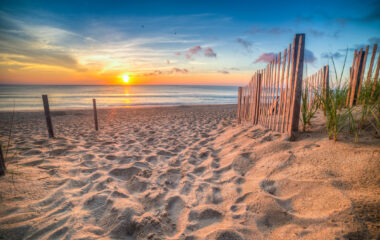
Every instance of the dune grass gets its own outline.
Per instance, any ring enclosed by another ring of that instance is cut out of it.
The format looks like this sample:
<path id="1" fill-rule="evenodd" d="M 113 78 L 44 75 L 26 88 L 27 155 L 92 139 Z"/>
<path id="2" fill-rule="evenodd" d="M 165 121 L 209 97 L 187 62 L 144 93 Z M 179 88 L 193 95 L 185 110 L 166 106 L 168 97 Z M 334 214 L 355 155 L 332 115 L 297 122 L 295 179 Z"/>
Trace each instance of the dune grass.
<path id="1" fill-rule="evenodd" d="M 301 106 L 301 118 L 303 131 L 306 131 L 307 126 L 311 126 L 311 119 L 315 114 L 319 108 L 320 107 L 318 93 L 314 88 L 313 90 L 314 98 L 312 99 L 311 100 L 308 87 L 306 82 L 303 92 L 302 90 L 301 101 L 302 99 Z"/>

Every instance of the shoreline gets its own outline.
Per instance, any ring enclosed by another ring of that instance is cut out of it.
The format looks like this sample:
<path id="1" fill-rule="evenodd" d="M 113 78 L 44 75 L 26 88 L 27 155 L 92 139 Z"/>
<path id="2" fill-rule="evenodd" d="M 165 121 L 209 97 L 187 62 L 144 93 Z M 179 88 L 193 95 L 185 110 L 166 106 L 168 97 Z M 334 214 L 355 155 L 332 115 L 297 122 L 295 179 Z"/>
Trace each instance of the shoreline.
<path id="1" fill-rule="evenodd" d="M 220 107 L 227 106 L 233 106 L 238 104 L 185 104 L 183 105 L 141 105 L 127 106 L 121 107 L 123 106 L 109 107 L 101 107 L 97 106 L 97 110 L 109 110 L 128 109 L 146 109 L 157 108 L 161 108 L 192 107 L 202 107 L 222 106 Z M 93 111 L 93 110 L 92 106 L 91 108 L 71 108 L 53 109 L 49 108 L 51 113 L 55 112 L 76 111 Z M 18 113 L 23 113 L 40 112 L 44 112 L 43 106 L 38 110 L 16 110 L 13 112 Z M 11 111 L 5 110 L 0 110 L 0 114 L 5 113 L 11 113 L 14 111 L 10 110 Z"/>

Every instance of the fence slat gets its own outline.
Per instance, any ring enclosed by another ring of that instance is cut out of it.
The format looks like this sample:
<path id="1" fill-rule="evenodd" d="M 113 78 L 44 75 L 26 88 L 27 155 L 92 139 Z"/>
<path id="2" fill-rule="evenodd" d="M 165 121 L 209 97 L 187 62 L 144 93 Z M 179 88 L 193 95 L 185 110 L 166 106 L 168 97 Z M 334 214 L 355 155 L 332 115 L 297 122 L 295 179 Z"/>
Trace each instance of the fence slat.
<path id="1" fill-rule="evenodd" d="M 278 62 L 277 77 L 275 89 L 275 108 L 274 113 L 275 111 L 274 124 L 274 128 L 273 128 L 276 132 L 278 129 L 278 114 L 279 116 L 278 109 L 279 111 L 278 106 L 280 104 L 279 100 L 280 101 L 278 94 L 279 89 L 279 85 L 281 74 L 281 52 L 279 52 L 278 57 Z"/>
<path id="2" fill-rule="evenodd" d="M 6 175 L 5 174 L 6 169 L 5 162 L 5 161 L 2 149 L 2 145 L 0 143 L 0 176 Z"/>
<path id="3" fill-rule="evenodd" d="M 295 70 L 293 75 L 291 76 L 295 78 L 294 95 L 292 100 L 291 117 L 289 134 L 290 136 L 290 140 L 295 140 L 295 134 L 298 130 L 300 110 L 300 105 L 302 86 L 303 67 L 304 59 L 305 34 L 296 34 L 295 41 L 294 45 L 297 46 L 297 52 L 295 52 L 297 56 L 292 56 L 294 61 L 296 58 L 296 63 L 292 70 Z"/>
<path id="4" fill-rule="evenodd" d="M 369 49 L 369 46 L 367 45 L 364 55 L 362 64 L 359 74 L 359 81 L 358 86 L 357 99 L 361 98 L 360 97 L 360 94 L 362 86 L 362 83 L 364 75 L 366 63 L 366 61 Z"/>
<path id="5" fill-rule="evenodd" d="M 378 57 L 376 72 L 375 71 L 375 75 L 374 82 L 372 88 L 371 96 L 373 96 L 374 93 L 376 88 L 377 81 L 379 77 L 380 61 L 380 53 Z"/>
<path id="6" fill-rule="evenodd" d="M 286 83 L 284 99 L 284 107 L 283 118 L 283 122 L 281 130 L 281 132 L 285 132 L 286 130 L 287 119 L 288 113 L 286 112 L 290 111 L 288 109 L 288 103 L 289 85 L 289 75 L 290 63 L 292 52 L 292 48 L 290 43 L 289 45 L 287 64 L 286 82 Z"/>
<path id="7" fill-rule="evenodd" d="M 287 54 L 287 49 L 285 49 L 284 52 L 283 60 L 282 65 L 281 83 L 280 86 L 281 86 L 280 95 L 280 100 L 279 107 L 280 105 L 279 112 L 279 122 L 278 126 L 277 131 L 282 131 L 282 114 L 284 106 L 284 78 L 286 62 Z"/>
<path id="8" fill-rule="evenodd" d="M 359 85 L 361 68 L 362 66 L 364 56 L 363 49 L 360 49 L 355 66 L 355 71 L 353 75 L 352 85 L 351 86 L 350 97 L 349 106 L 353 106 L 355 103 L 355 102 L 357 95 Z"/>
<path id="9" fill-rule="evenodd" d="M 52 124 L 50 110 L 49 108 L 48 97 L 47 95 L 42 95 L 43 104 L 44 106 L 44 110 L 47 126 L 49 137 L 50 138 L 54 138 L 53 126 Z"/>
<path id="10" fill-rule="evenodd" d="M 354 52 L 354 56 L 352 66 L 350 69 L 350 79 L 349 84 L 347 97 L 346 101 L 346 105 L 349 105 L 351 96 L 351 92 L 353 77 L 355 69 L 355 66 L 357 62 L 358 55 L 358 51 L 356 49 Z"/>
<path id="11" fill-rule="evenodd" d="M 369 85 L 371 81 L 370 81 L 372 73 L 373 64 L 375 59 L 377 47 L 377 44 L 374 44 L 373 51 L 372 50 L 372 55 L 370 65 L 368 71 L 367 77 L 367 81 L 366 86 L 369 87 Z"/>
<path id="12" fill-rule="evenodd" d="M 242 98 L 241 100 L 242 94 L 242 87 L 239 87 L 238 90 L 238 99 L 237 114 L 237 120 L 238 124 L 241 124 L 241 102 Z"/>
<path id="13" fill-rule="evenodd" d="M 96 99 L 93 99 L 93 110 L 94 118 L 95 130 L 98 131 L 98 123 L 97 112 L 96 103 Z"/>

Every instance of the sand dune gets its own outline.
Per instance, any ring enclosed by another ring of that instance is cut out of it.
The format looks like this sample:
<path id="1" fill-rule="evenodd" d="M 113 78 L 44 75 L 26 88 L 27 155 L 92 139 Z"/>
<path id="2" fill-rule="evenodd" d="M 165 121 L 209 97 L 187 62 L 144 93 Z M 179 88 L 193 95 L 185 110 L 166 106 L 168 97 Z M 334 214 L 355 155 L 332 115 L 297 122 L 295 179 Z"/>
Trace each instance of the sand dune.
<path id="1" fill-rule="evenodd" d="M 55 139 L 48 140 L 42 113 L 17 113 L 14 127 L 12 149 L 9 155 L 14 157 L 8 165 L 9 173 L 0 180 L 0 238 L 7 239 L 248 239 L 365 239 L 380 238 L 380 176 L 380 140 L 369 135 L 359 144 L 354 144 L 348 138 L 336 143 L 327 139 L 323 131 L 323 115 L 317 115 L 311 132 L 301 134 L 296 142 L 288 142 L 285 135 L 267 130 L 261 127 L 247 125 L 235 126 L 235 105 L 216 106 L 205 106 L 99 110 L 100 132 L 93 131 L 92 113 L 88 111 L 73 111 L 55 112 L 53 119 L 56 135 Z M 2 142 L 7 138 L 9 114 L 0 113 Z"/>

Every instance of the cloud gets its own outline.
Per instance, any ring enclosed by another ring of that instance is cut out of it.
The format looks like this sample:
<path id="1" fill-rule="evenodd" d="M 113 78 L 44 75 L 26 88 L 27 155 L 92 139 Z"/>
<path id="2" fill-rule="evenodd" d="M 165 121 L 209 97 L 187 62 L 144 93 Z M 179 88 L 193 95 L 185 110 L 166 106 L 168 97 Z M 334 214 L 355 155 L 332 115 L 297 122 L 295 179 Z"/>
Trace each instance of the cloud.
<path id="1" fill-rule="evenodd" d="M 313 52 L 307 49 L 305 49 L 304 55 L 304 59 L 305 63 L 314 63 L 316 60 L 316 58 Z"/>
<path id="2" fill-rule="evenodd" d="M 269 63 L 273 60 L 274 60 L 277 55 L 278 54 L 272 53 L 274 52 L 270 52 L 268 53 L 264 53 L 257 58 L 253 63 L 255 64 L 260 62 Z M 315 57 L 313 52 L 307 49 L 305 49 L 304 56 L 304 61 L 307 63 L 312 63 L 316 61 L 316 57 Z"/>
<path id="3" fill-rule="evenodd" d="M 187 69 L 183 68 L 184 69 L 177 68 L 173 68 L 170 73 L 178 73 L 187 74 L 189 71 Z"/>
<path id="4" fill-rule="evenodd" d="M 335 59 L 337 59 L 344 56 L 344 55 L 339 52 L 336 52 L 332 53 L 323 53 L 322 52 L 321 57 L 324 58 L 330 59 L 331 57 Z"/>
<path id="5" fill-rule="evenodd" d="M 251 29 L 247 31 L 247 33 L 254 34 L 265 34 L 278 35 L 287 33 L 291 33 L 293 31 L 289 28 L 282 28 L 278 27 L 266 28 L 255 25 Z"/>
<path id="6" fill-rule="evenodd" d="M 184 55 L 186 59 L 191 59 L 193 56 L 194 55 L 202 51 L 203 48 L 200 46 L 194 46 L 187 51 L 183 53 L 177 52 L 176 51 L 175 55 L 180 56 L 180 55 Z M 204 56 L 209 57 L 216 57 L 216 53 L 210 48 L 205 48 L 204 51 Z"/>
<path id="7" fill-rule="evenodd" d="M 370 6 L 367 7 L 367 9 L 370 9 L 370 12 L 366 14 L 366 15 L 361 18 L 357 19 L 360 21 L 364 22 L 368 22 L 379 21 L 380 19 L 380 3 L 379 1 L 375 1 L 371 3 Z"/>
<path id="8" fill-rule="evenodd" d="M 195 54 L 202 50 L 203 49 L 199 46 L 195 46 L 191 48 L 190 47 L 189 51 L 191 54 Z"/>
<path id="9" fill-rule="evenodd" d="M 371 45 L 374 44 L 380 44 L 380 37 L 371 37 L 373 38 L 369 38 L 368 41 Z"/>
<path id="10" fill-rule="evenodd" d="M 236 41 L 240 44 L 249 52 L 251 52 L 251 49 L 252 43 L 241 38 L 237 38 Z"/>
<path id="11" fill-rule="evenodd" d="M 28 25 L 22 22 L 14 20 L 0 11 L 0 54 L 3 54 L 7 60 L 20 65 L 27 66 L 38 64 L 41 65 L 60 67 L 81 72 L 87 70 L 79 64 L 76 58 L 62 49 L 51 44 L 58 41 L 57 38 L 60 37 L 62 38 L 76 35 L 69 32 L 55 28 L 49 27 L 40 28 L 32 27 L 35 31 L 31 31 Z M 45 34 L 39 35 L 40 31 Z"/>
<path id="12" fill-rule="evenodd" d="M 204 55 L 207 57 L 214 57 L 215 58 L 216 57 L 216 53 L 210 48 L 206 48 L 204 51 Z"/>
<path id="13" fill-rule="evenodd" d="M 166 71 L 156 70 L 152 72 L 146 73 L 145 72 L 144 76 L 152 76 L 165 75 L 169 75 L 178 73 L 182 74 L 186 74 L 189 72 L 186 68 L 182 68 L 184 69 L 174 67 L 170 70 Z"/>
<path id="14" fill-rule="evenodd" d="M 192 47 L 187 51 L 183 53 L 177 52 L 174 54 L 178 56 L 182 55 L 185 56 L 186 59 L 191 59 L 193 55 L 194 55 L 201 51 L 202 49 L 202 47 L 200 46 L 196 46 Z"/>
<path id="15" fill-rule="evenodd" d="M 234 67 L 232 67 L 228 69 L 231 69 L 229 70 L 235 71 L 239 71 L 241 69 Z"/>
<path id="16" fill-rule="evenodd" d="M 276 54 L 272 52 L 268 52 L 270 53 L 264 53 L 257 58 L 253 63 L 255 64 L 260 62 L 269 63 L 276 57 Z"/>
<path id="17" fill-rule="evenodd" d="M 229 74 L 229 72 L 225 70 L 221 70 L 217 72 L 224 74 Z"/>
<path id="18" fill-rule="evenodd" d="M 163 72 L 159 70 L 156 70 L 150 73 L 145 73 L 144 76 L 153 76 L 162 75 L 163 73 Z"/>
<path id="19" fill-rule="evenodd" d="M 167 59 L 166 62 L 168 65 L 171 63 L 170 60 Z"/>
<path id="20" fill-rule="evenodd" d="M 336 23 L 341 27 L 345 27 L 346 23 L 350 21 L 355 22 L 366 22 L 364 23 L 378 21 L 380 20 L 380 2 L 378 1 L 372 1 L 371 3 L 367 3 L 366 9 L 369 10 L 361 16 L 359 17 L 345 16 L 347 17 L 338 17 L 332 16 L 323 11 L 316 11 L 312 14 L 307 16 L 300 16 L 295 19 L 295 23 L 299 23 L 315 21 L 320 21 L 321 19 L 325 20 L 329 22 Z"/>
<path id="21" fill-rule="evenodd" d="M 362 49 L 364 50 L 369 44 L 371 48 L 372 46 L 372 45 L 376 44 L 380 44 L 380 38 L 378 37 L 372 37 L 367 40 L 368 43 L 366 44 L 355 44 L 351 47 L 349 47 L 345 49 L 340 49 L 338 50 L 344 52 L 348 50 L 349 51 L 353 51 Z"/>
<path id="22" fill-rule="evenodd" d="M 310 28 L 308 32 L 313 36 L 316 37 L 322 37 L 326 34 L 324 32 L 314 29 Z"/>

